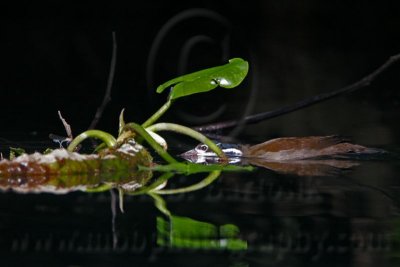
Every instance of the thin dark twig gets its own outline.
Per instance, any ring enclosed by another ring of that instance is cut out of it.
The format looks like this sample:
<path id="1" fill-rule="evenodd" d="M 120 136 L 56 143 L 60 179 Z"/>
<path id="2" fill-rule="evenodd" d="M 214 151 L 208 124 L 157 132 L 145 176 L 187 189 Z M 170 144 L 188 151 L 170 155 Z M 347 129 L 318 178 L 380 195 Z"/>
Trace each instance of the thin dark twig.
<path id="1" fill-rule="evenodd" d="M 113 43 L 112 56 L 110 66 L 110 70 L 108 78 L 107 85 L 105 93 L 103 100 L 101 104 L 98 108 L 94 117 L 89 127 L 89 129 L 94 129 L 96 126 L 101 117 L 106 106 L 111 100 L 111 91 L 113 83 L 116 66 L 117 54 L 117 45 L 116 36 L 115 32 L 112 32 Z"/>
<path id="2" fill-rule="evenodd" d="M 372 82 L 382 73 L 392 65 L 400 60 L 400 53 L 392 56 L 382 65 L 374 71 L 360 80 L 352 84 L 331 92 L 317 95 L 302 100 L 298 102 L 291 105 L 288 105 L 278 109 L 248 116 L 241 120 L 233 120 L 211 124 L 202 126 L 194 127 L 194 129 L 203 132 L 219 130 L 234 127 L 240 123 L 244 123 L 249 124 L 253 124 L 276 117 L 301 109 L 327 100 L 343 94 L 352 92 L 361 88 L 368 86 Z"/>

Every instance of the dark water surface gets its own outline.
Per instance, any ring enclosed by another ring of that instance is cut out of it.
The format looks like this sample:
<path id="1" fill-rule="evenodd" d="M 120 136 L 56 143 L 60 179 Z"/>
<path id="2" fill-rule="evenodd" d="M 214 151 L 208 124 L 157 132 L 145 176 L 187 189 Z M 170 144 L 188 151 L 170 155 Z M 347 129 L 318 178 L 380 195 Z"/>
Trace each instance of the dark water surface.
<path id="1" fill-rule="evenodd" d="M 115 266 L 161 265 L 176 266 L 377 266 L 397 266 L 400 253 L 400 182 L 398 178 L 400 171 L 400 162 L 394 158 L 362 161 L 350 170 L 327 176 L 308 176 L 284 175 L 262 168 L 250 173 L 225 173 L 208 187 L 191 193 L 163 196 L 167 206 L 173 217 L 169 218 L 155 207 L 153 200 L 150 196 L 126 196 L 124 200 L 124 214 L 118 210 L 117 192 L 89 193 L 79 192 L 57 195 L 45 193 L 41 194 L 22 194 L 7 192 L 0 192 L 0 252 L 2 261 L 8 266 L 14 264 L 47 265 L 68 264 L 72 265 Z M 234 248 L 224 246 L 229 238 L 224 238 L 221 228 L 230 225 L 241 232 L 234 238 L 240 244 Z M 194 182 L 202 176 L 176 176 L 168 186 L 176 186 Z M 176 242 L 179 217 L 187 228 L 180 246 Z M 212 238 L 200 234 L 202 227 L 220 229 Z M 160 222 L 166 223 L 168 227 L 162 228 Z"/>

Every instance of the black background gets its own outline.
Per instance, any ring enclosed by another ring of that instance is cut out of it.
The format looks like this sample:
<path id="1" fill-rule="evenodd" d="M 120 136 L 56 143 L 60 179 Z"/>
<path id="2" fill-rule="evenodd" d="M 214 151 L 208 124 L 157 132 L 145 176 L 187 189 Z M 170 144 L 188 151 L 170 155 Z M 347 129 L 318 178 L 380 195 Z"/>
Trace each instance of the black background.
<path id="1" fill-rule="evenodd" d="M 116 33 L 118 45 L 117 68 L 110 102 L 97 128 L 116 133 L 120 109 L 126 108 L 126 121 L 142 122 L 163 103 L 166 95 L 157 96 L 154 92 L 157 85 L 182 73 L 225 63 L 229 58 L 242 57 L 250 61 L 250 74 L 240 89 L 196 96 L 177 102 L 163 120 L 192 125 L 232 118 L 239 118 L 245 113 L 255 113 L 276 108 L 315 94 L 331 91 L 356 81 L 376 68 L 392 55 L 400 52 L 400 19 L 395 1 L 305 1 L 147 1 L 128 4 L 115 3 L 75 4 L 70 3 L 62 5 L 22 3 L 1 8 L 0 77 L 1 106 L 0 134 L 12 138 L 17 133 L 29 133 L 46 139 L 49 132 L 65 134 L 57 113 L 59 109 L 71 125 L 75 134 L 87 129 L 103 97 L 109 71 L 112 47 L 112 31 Z M 400 64 L 397 64 L 378 78 L 370 87 L 316 106 L 237 131 L 258 141 L 272 136 L 340 134 L 354 137 L 359 142 L 370 145 L 386 145 L 396 143 L 400 134 L 397 124 L 399 106 Z M 154 67 L 148 71 L 150 50 L 157 35 L 167 22 L 177 16 L 193 12 L 192 16 L 177 23 L 165 34 L 154 59 Z M 207 41 L 194 43 L 186 60 L 182 60 L 182 49 L 195 36 L 206 36 Z M 223 107 L 220 116 L 195 120 L 182 115 L 207 116 Z M 228 24 L 212 19 L 210 14 L 219 14 Z M 227 47 L 221 44 L 225 36 L 229 38 Z"/>

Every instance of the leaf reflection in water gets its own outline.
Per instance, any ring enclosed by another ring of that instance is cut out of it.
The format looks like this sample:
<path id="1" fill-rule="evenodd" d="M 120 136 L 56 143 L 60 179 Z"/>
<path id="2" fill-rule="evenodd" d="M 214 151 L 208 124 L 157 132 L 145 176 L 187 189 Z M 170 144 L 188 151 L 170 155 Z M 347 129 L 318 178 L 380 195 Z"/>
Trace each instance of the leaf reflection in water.
<path id="1" fill-rule="evenodd" d="M 149 196 L 153 198 L 156 208 L 165 216 L 157 216 L 157 245 L 161 247 L 165 247 L 177 249 L 190 249 L 215 250 L 238 251 L 248 250 L 248 242 L 240 237 L 240 231 L 239 227 L 233 224 L 226 224 L 218 226 L 208 222 L 196 220 L 188 217 L 176 216 L 168 209 L 165 201 L 160 195 L 153 193 L 148 193 Z"/>

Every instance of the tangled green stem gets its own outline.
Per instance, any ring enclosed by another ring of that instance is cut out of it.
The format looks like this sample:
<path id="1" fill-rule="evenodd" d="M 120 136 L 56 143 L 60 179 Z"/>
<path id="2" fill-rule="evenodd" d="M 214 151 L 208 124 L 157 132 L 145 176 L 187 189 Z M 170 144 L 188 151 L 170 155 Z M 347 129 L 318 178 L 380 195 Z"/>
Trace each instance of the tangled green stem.
<path id="1" fill-rule="evenodd" d="M 117 143 L 115 138 L 110 134 L 106 132 L 98 130 L 88 130 L 84 132 L 75 137 L 66 150 L 71 151 L 71 152 L 75 150 L 78 145 L 86 139 L 89 138 L 96 138 L 102 140 L 107 146 L 108 147 L 114 147 Z"/>
<path id="2" fill-rule="evenodd" d="M 209 148 L 217 154 L 221 159 L 226 160 L 227 158 L 223 151 L 212 141 L 202 134 L 188 127 L 183 126 L 178 124 L 168 123 L 158 123 L 147 127 L 147 130 L 149 130 L 154 132 L 159 131 L 171 131 L 186 135 L 195 139 L 202 143 L 206 144 Z"/>
<path id="3" fill-rule="evenodd" d="M 134 131 L 142 137 L 143 137 L 148 144 L 165 160 L 169 163 L 176 163 L 177 161 L 167 152 L 157 143 L 143 127 L 138 124 L 134 123 L 130 123 L 126 124 L 124 128 L 125 130 L 129 129 Z"/>

